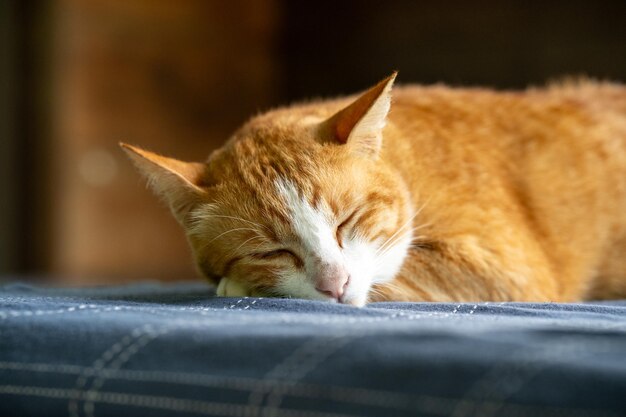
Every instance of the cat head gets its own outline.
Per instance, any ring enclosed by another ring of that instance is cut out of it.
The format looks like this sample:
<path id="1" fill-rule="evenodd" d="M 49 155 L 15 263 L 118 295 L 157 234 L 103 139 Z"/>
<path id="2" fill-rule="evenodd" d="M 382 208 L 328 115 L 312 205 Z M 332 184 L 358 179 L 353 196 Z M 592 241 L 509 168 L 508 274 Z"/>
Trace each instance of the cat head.
<path id="1" fill-rule="evenodd" d="M 395 73 L 355 99 L 315 103 L 276 110 L 254 118 L 238 131 L 224 146 L 213 153 L 206 163 L 190 163 L 164 157 L 127 145 L 121 144 L 159 196 L 164 199 L 185 231 L 200 272 L 215 282 L 226 279 L 253 292 L 266 295 L 324 300 L 359 305 L 365 304 L 372 285 L 391 280 L 400 268 L 411 240 L 410 223 L 412 214 L 407 190 L 397 173 L 380 158 L 384 131 Z"/>

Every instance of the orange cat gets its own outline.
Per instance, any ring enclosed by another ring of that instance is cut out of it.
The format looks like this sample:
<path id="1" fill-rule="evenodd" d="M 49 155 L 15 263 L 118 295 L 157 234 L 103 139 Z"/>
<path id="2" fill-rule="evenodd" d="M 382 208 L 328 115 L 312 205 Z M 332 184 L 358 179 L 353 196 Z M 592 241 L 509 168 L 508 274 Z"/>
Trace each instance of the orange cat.
<path id="1" fill-rule="evenodd" d="M 324 300 L 361 306 L 370 301 L 569 301 L 626 296 L 626 87 L 615 84 L 583 81 L 518 92 L 411 86 L 397 87 L 391 94 L 395 73 L 359 96 L 290 106 L 252 118 L 204 163 L 186 163 L 121 144 L 157 193 L 165 199 L 186 232 L 200 271 L 218 285 L 219 295 L 259 294 Z"/>

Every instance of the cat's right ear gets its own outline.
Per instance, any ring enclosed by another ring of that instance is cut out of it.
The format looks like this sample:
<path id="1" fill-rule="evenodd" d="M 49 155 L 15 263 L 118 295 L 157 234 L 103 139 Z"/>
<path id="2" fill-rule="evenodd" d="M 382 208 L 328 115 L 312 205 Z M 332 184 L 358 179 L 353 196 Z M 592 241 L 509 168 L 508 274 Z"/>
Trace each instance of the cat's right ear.
<path id="1" fill-rule="evenodd" d="M 189 214 L 193 208 L 206 199 L 208 186 L 208 167 L 205 163 L 185 162 L 159 155 L 124 143 L 119 143 L 121 147 L 134 163 L 143 176 L 147 179 L 150 186 L 169 206 L 177 221 L 185 226 Z"/>
<path id="2" fill-rule="evenodd" d="M 321 125 L 322 136 L 339 143 L 347 145 L 356 153 L 373 158 L 377 157 L 382 146 L 382 135 L 391 103 L 391 90 L 398 72 L 394 73 L 360 95 L 355 101 L 335 114 Z"/>

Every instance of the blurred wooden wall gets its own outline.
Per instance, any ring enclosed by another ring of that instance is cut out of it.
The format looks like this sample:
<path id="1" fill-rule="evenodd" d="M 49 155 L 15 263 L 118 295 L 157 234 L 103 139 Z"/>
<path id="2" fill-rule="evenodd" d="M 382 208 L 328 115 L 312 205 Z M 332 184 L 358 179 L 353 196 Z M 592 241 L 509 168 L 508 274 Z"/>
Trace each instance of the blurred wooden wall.
<path id="1" fill-rule="evenodd" d="M 441 82 L 458 86 L 477 85 L 501 88 L 523 88 L 529 85 L 541 85 L 552 78 L 568 75 L 586 75 L 603 79 L 626 81 L 626 0 L 552 0 L 548 1 L 500 0 L 401 0 L 379 1 L 341 0 L 292 1 L 284 0 L 283 4 L 283 36 L 279 37 L 281 56 L 284 56 L 285 92 L 291 98 L 353 92 L 395 70 L 399 70 L 398 83 L 418 82 L 428 84 Z"/>
<path id="2" fill-rule="evenodd" d="M 17 95 L 16 88 L 16 75 L 15 68 L 17 59 L 15 51 L 17 43 L 15 39 L 16 4 L 6 1 L 0 3 L 0 191 L 2 198 L 0 198 L 0 273 L 16 269 L 18 261 L 16 242 L 19 239 L 15 219 L 17 215 L 18 198 L 15 180 L 17 173 L 16 162 L 15 158 L 17 145 L 14 139 L 16 135 L 16 123 L 15 100 Z"/>
<path id="3" fill-rule="evenodd" d="M 455 85 L 486 85 L 509 88 L 541 83 L 564 74 L 584 74 L 626 82 L 626 1 L 557 0 L 546 2 L 479 0 L 422 1 L 400 0 L 369 2 L 358 0 L 317 0 L 313 2 L 289 0 L 5 0 L 1 7 L 3 36 L 0 45 L 9 58 L 1 62 L 0 134 L 11 139 L 0 144 L 0 193 L 7 196 L 0 205 L 0 271 L 38 273 L 71 283 L 83 284 L 120 282 L 136 279 L 188 279 L 196 277 L 184 235 L 165 207 L 153 195 L 117 146 L 120 140 L 185 160 L 202 160 L 251 114 L 294 100 L 351 93 L 368 86 L 395 69 L 400 70 L 399 82 L 443 82 Z"/>
<path id="4" fill-rule="evenodd" d="M 202 160 L 251 114 L 272 103 L 276 71 L 272 48 L 277 7 L 269 0 L 189 1 L 152 0 L 115 1 L 107 0 L 59 0 L 54 12 L 53 123 L 55 128 L 51 175 L 50 222 L 53 227 L 50 244 L 49 263 L 52 274 L 77 283 L 112 282 L 133 279 L 188 279 L 196 276 L 182 231 L 165 208 L 146 188 L 145 184 L 117 146 L 121 140 L 185 160 Z"/>

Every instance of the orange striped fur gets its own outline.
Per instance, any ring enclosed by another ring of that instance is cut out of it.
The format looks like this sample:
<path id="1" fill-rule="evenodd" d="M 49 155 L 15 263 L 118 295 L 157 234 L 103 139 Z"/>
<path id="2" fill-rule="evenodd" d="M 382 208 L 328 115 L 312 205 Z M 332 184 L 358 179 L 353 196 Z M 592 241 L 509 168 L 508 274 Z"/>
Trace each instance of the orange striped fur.
<path id="1" fill-rule="evenodd" d="M 220 285 L 221 295 L 257 294 L 301 297 L 362 305 L 368 301 L 568 301 L 626 296 L 626 88 L 622 85 L 581 80 L 517 92 L 413 86 L 392 87 L 395 74 L 358 96 L 287 106 L 251 119 L 204 163 L 184 163 L 127 145 L 121 145 L 166 201 L 186 232 L 200 272 Z"/>

